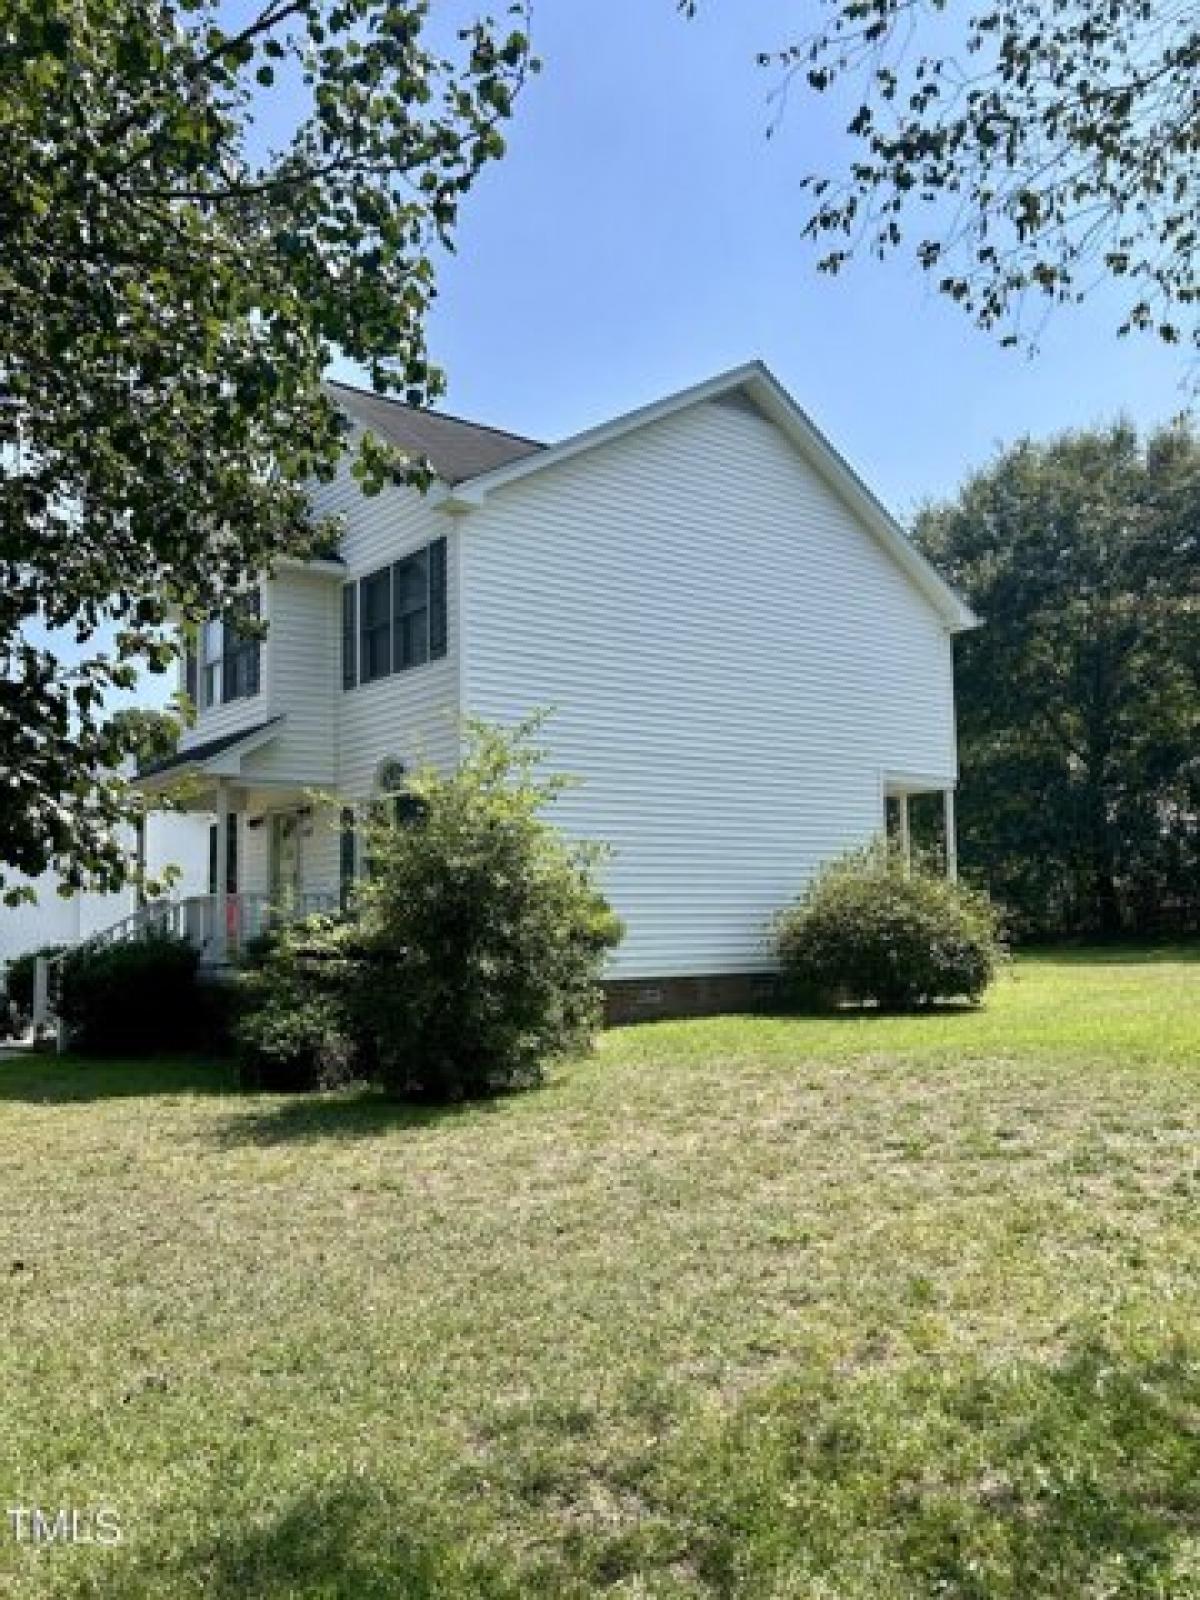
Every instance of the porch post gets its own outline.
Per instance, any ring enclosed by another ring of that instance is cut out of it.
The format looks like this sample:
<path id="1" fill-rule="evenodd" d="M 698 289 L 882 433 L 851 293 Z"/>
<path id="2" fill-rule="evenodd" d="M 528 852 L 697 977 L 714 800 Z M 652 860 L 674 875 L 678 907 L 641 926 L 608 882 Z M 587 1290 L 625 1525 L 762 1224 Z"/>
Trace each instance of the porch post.
<path id="1" fill-rule="evenodd" d="M 911 872 L 912 854 L 909 797 L 907 791 L 901 791 L 896 795 L 898 820 L 898 842 L 903 868 L 906 874 Z"/>
<path id="2" fill-rule="evenodd" d="M 955 791 L 954 787 L 948 787 L 943 791 L 945 848 L 945 868 L 947 878 L 952 882 L 957 881 L 958 873 L 958 850 L 957 845 Z"/>
<path id="3" fill-rule="evenodd" d="M 216 878 L 214 902 L 214 926 L 212 930 L 212 959 L 215 964 L 224 965 L 227 959 L 228 947 L 228 908 L 229 904 L 227 871 L 230 818 L 230 796 L 228 779 L 218 778 L 216 782 Z"/>

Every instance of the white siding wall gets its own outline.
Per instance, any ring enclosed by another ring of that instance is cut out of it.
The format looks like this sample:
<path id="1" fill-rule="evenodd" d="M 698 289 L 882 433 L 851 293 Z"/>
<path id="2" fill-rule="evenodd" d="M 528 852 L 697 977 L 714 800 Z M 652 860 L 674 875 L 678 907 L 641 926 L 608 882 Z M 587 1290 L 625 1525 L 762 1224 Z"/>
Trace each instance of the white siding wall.
<path id="1" fill-rule="evenodd" d="M 340 584 L 326 575 L 286 570 L 265 586 L 269 632 L 263 647 L 263 696 L 254 722 L 282 714 L 287 721 L 279 737 L 245 757 L 243 771 L 249 779 L 268 778 L 324 787 L 336 783 L 336 715 L 340 684 Z"/>
<path id="2" fill-rule="evenodd" d="M 287 721 L 276 738 L 244 758 L 239 785 L 242 803 L 242 888 L 259 893 L 269 890 L 269 821 L 256 828 L 245 828 L 246 817 L 267 817 L 272 808 L 294 808 L 306 791 L 334 793 L 354 802 L 368 797 L 381 760 L 393 756 L 410 765 L 424 759 L 451 765 L 457 754 L 459 620 L 456 523 L 413 491 L 393 488 L 374 498 L 365 497 L 347 471 L 312 496 L 317 515 L 343 514 L 347 527 L 341 546 L 346 580 L 363 576 L 440 536 L 447 536 L 448 650 L 445 659 L 344 692 L 341 683 L 341 583 L 327 575 L 288 569 L 263 586 L 263 615 L 269 627 L 263 646 L 260 694 L 202 712 L 181 741 L 184 748 L 284 715 Z M 336 890 L 339 872 L 337 809 L 316 807 L 303 837 L 304 882 L 309 890 Z"/>
<path id="3" fill-rule="evenodd" d="M 0 963 L 49 942 L 71 944 L 95 934 L 128 916 L 137 903 L 133 889 L 110 895 L 84 892 L 64 899 L 57 892 L 60 879 L 51 873 L 32 882 L 38 902 L 14 907 L 0 907 Z M 146 829 L 146 862 L 151 873 L 160 873 L 168 864 L 179 868 L 181 875 L 170 892 L 179 897 L 207 892 L 208 852 L 207 818 L 175 813 L 150 813 Z M 128 840 L 131 853 L 134 849 L 132 835 Z"/>
<path id="4" fill-rule="evenodd" d="M 365 498 L 348 474 L 343 474 L 314 498 L 319 514 L 345 513 L 348 525 L 341 547 L 347 579 L 362 577 L 437 538 L 447 536 L 448 648 L 446 658 L 345 691 L 341 689 L 340 641 L 334 678 L 338 715 L 337 759 L 339 792 L 355 801 L 367 798 L 380 762 L 391 756 L 410 765 L 423 759 L 449 766 L 457 757 L 459 619 L 456 522 L 430 506 L 424 497 L 409 489 L 392 488 L 373 498 Z M 340 609 L 340 593 L 334 595 Z"/>
<path id="5" fill-rule="evenodd" d="M 287 717 L 286 731 L 269 745 L 247 757 L 244 769 L 249 776 L 330 785 L 336 780 L 336 697 L 340 692 L 340 586 L 328 576 L 287 569 L 263 585 L 262 614 L 268 629 L 261 648 L 260 692 L 256 695 L 202 711 L 181 741 L 181 749 L 257 725 L 281 713 Z"/>
<path id="6" fill-rule="evenodd" d="M 795 896 L 819 862 L 875 832 L 882 822 L 882 781 L 888 772 L 955 780 L 951 642 L 938 615 L 773 425 L 744 409 L 711 403 L 688 410 L 498 492 L 463 520 L 463 704 L 474 714 L 509 722 L 540 706 L 557 706 L 547 737 L 554 765 L 585 780 L 559 803 L 558 818 L 573 834 L 606 840 L 617 849 L 607 885 L 628 932 L 612 968 L 615 977 L 757 971 L 767 967 L 770 916 Z"/>

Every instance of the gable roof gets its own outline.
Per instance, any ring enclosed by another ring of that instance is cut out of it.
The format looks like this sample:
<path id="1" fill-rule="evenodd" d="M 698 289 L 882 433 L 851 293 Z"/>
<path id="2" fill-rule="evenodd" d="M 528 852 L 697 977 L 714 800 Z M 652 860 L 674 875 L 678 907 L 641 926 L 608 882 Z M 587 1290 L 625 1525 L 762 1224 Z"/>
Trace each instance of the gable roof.
<path id="1" fill-rule="evenodd" d="M 246 728 L 210 739 L 178 751 L 171 756 L 138 767 L 137 779 L 157 778 L 171 772 L 195 766 L 203 766 L 215 757 L 231 752 L 243 745 L 256 747 L 265 741 L 261 736 L 284 720 L 280 714 Z"/>
<path id="2" fill-rule="evenodd" d="M 330 380 L 327 385 L 337 403 L 350 418 L 379 437 L 409 453 L 427 459 L 440 479 L 452 486 L 542 452 L 546 447 L 537 441 L 443 413 L 415 408 L 397 399 Z"/>
<path id="3" fill-rule="evenodd" d="M 827 485 L 855 515 L 930 602 L 952 632 L 978 627 L 980 620 L 963 598 L 946 582 L 909 539 L 900 525 L 762 362 L 754 361 L 571 437 L 554 446 L 525 451 L 472 476 L 459 478 L 442 494 L 441 503 L 449 509 L 466 510 L 482 505 L 491 492 L 602 446 L 660 420 L 707 401 L 740 394 L 777 425 Z"/>

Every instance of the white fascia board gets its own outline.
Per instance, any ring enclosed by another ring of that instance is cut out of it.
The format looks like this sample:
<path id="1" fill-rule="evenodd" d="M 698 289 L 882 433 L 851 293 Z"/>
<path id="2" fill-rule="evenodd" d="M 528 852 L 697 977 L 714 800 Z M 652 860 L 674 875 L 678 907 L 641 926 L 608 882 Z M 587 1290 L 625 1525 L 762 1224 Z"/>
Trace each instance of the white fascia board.
<path id="1" fill-rule="evenodd" d="M 182 780 L 192 781 L 198 776 L 238 778 L 241 774 L 241 761 L 244 756 L 254 752 L 277 737 L 286 724 L 286 716 L 279 715 L 264 727 L 248 732 L 245 737 L 213 756 L 189 760 L 187 751 L 180 752 L 183 760 L 163 772 L 153 772 L 132 778 L 132 787 L 146 794 L 165 792 Z"/>

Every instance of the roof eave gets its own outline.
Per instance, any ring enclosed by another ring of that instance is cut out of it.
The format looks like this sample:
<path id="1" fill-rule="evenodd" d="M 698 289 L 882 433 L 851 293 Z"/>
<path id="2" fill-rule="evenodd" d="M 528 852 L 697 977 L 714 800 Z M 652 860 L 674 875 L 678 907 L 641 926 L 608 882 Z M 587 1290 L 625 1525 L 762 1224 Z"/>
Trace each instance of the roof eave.
<path id="1" fill-rule="evenodd" d="M 203 755 L 203 746 L 198 746 L 194 752 L 180 751 L 175 763 L 137 775 L 131 779 L 131 784 L 143 794 L 162 793 L 186 780 L 199 776 L 236 778 L 241 776 L 241 759 L 273 740 L 281 732 L 286 718 L 280 713 L 263 724 L 248 730 L 245 735 L 208 756 Z"/>

